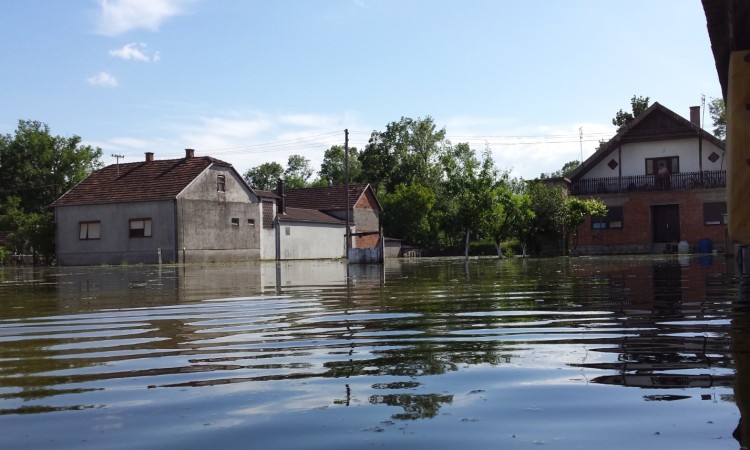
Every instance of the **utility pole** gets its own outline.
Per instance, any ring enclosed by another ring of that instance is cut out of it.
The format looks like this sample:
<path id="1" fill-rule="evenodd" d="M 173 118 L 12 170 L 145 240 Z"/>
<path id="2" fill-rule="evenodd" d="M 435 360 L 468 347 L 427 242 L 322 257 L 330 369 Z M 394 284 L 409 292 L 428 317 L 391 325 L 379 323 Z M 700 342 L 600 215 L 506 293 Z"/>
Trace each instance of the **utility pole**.
<path id="1" fill-rule="evenodd" d="M 346 257 L 348 260 L 349 252 L 351 245 L 350 220 L 349 195 L 349 172 L 348 149 L 348 129 L 345 129 L 344 158 L 344 177 L 346 197 L 345 196 L 346 218 Z"/>
<path id="2" fill-rule="evenodd" d="M 580 160 L 579 164 L 580 166 L 583 162 L 583 155 L 582 146 L 583 132 L 582 127 L 579 127 L 579 135 L 580 155 Z"/>
<path id="3" fill-rule="evenodd" d="M 119 169 L 119 161 L 122 157 L 123 160 L 125 156 L 124 155 L 116 154 L 111 154 L 111 158 L 112 157 L 116 158 L 117 170 L 117 172 L 118 178 L 120 174 Z"/>

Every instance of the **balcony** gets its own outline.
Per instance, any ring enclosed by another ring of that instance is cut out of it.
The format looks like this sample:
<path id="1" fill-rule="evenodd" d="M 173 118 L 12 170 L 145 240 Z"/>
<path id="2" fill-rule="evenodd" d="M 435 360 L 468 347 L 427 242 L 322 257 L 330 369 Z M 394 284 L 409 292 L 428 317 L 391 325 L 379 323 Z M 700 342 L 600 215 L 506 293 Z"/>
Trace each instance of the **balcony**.
<path id="1" fill-rule="evenodd" d="M 645 175 L 614 177 L 590 178 L 580 180 L 571 184 L 571 191 L 573 195 L 587 195 L 617 193 L 640 192 L 667 190 L 687 190 L 721 188 L 726 188 L 726 170 L 721 170 L 710 171 L 675 173 L 664 177 L 657 175 Z"/>

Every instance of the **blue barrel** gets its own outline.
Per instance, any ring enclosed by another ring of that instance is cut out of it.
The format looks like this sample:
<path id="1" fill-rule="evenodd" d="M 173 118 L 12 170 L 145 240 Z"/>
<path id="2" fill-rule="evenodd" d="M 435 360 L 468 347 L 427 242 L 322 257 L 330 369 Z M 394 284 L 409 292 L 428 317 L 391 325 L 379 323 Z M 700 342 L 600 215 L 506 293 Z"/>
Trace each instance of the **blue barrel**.
<path id="1" fill-rule="evenodd" d="M 699 242 L 699 253 L 711 253 L 712 251 L 712 241 L 709 239 L 701 239 Z"/>

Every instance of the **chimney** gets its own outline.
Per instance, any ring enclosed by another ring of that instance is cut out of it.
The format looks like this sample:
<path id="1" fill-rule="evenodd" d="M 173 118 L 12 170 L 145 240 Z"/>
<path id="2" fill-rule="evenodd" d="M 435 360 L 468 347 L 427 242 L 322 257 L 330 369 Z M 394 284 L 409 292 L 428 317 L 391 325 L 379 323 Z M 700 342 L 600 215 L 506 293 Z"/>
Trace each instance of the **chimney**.
<path id="1" fill-rule="evenodd" d="M 154 160 L 154 153 L 152 152 L 146 152 L 145 155 L 145 161 L 148 162 L 153 162 Z"/>
<path id="2" fill-rule="evenodd" d="M 277 209 L 278 209 L 277 213 L 281 214 L 285 214 L 286 206 L 285 195 L 284 180 L 280 177 L 277 182 L 277 193 L 280 198 L 278 202 Z"/>
<path id="3" fill-rule="evenodd" d="M 193 158 L 194 156 L 195 150 L 193 149 L 185 149 L 185 158 L 188 159 Z"/>
<path id="4" fill-rule="evenodd" d="M 700 123 L 700 106 L 691 106 L 690 109 L 690 122 L 700 128 L 701 124 Z"/>

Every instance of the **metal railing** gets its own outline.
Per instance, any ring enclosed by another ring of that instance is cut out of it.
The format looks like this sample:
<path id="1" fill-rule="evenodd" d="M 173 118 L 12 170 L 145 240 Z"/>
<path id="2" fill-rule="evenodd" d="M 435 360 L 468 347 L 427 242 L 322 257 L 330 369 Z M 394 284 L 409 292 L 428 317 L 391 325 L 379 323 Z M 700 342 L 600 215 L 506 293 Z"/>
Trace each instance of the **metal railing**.
<path id="1" fill-rule="evenodd" d="M 645 175 L 614 177 L 588 178 L 572 183 L 571 188 L 573 195 L 585 195 L 630 192 L 636 192 L 703 189 L 726 188 L 726 170 L 715 170 L 712 171 L 675 173 L 667 176 L 651 175 Z"/>

